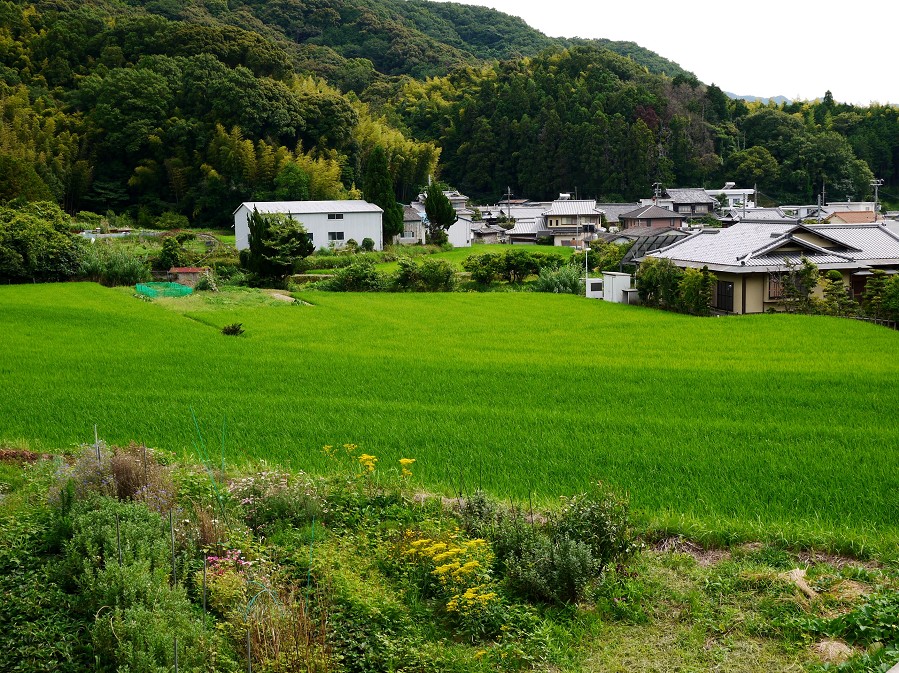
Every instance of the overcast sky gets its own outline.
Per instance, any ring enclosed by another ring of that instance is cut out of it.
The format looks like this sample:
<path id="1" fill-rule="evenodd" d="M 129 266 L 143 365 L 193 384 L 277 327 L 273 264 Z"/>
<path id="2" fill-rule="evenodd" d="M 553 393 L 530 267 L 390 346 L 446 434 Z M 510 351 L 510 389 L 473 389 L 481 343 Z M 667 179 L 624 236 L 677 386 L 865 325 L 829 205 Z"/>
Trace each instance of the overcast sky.
<path id="1" fill-rule="evenodd" d="M 836 100 L 866 105 L 872 102 L 899 103 L 899 41 L 894 36 L 899 20 L 899 0 L 864 0 L 855 2 L 783 0 L 756 0 L 749 2 L 710 2 L 706 0 L 620 0 L 609 2 L 566 0 L 455 0 L 490 7 L 521 17 L 531 26 L 553 37 L 603 38 L 632 41 L 651 50 L 691 71 L 703 82 L 737 94 L 767 97 L 782 95 L 792 99 L 821 99 L 829 88 Z"/>

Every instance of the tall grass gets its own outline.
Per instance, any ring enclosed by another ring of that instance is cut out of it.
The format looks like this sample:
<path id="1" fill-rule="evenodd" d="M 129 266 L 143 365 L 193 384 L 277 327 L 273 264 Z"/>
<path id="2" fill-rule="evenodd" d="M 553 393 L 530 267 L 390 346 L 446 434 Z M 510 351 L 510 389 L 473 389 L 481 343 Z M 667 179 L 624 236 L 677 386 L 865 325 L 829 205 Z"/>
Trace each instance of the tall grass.
<path id="1" fill-rule="evenodd" d="M 95 422 L 109 442 L 135 441 L 189 452 L 194 431 L 190 407 L 213 434 L 227 415 L 230 461 L 258 458 L 314 471 L 328 468 L 321 446 L 356 443 L 386 468 L 403 456 L 417 458 L 416 475 L 426 487 L 451 492 L 481 488 L 515 499 L 544 500 L 583 489 L 594 479 L 629 493 L 636 512 L 657 529 L 690 531 L 714 541 L 762 536 L 848 549 L 899 542 L 899 424 L 896 419 L 899 333 L 854 321 L 786 315 L 701 319 L 559 295 L 521 294 L 371 295 L 307 293 L 311 306 L 231 304 L 199 297 L 180 304 L 186 314 L 131 299 L 126 292 L 85 284 L 0 288 L 0 440 L 26 438 L 36 447 L 62 447 L 89 439 Z M 242 322 L 247 334 L 237 339 L 221 336 L 221 325 Z"/>

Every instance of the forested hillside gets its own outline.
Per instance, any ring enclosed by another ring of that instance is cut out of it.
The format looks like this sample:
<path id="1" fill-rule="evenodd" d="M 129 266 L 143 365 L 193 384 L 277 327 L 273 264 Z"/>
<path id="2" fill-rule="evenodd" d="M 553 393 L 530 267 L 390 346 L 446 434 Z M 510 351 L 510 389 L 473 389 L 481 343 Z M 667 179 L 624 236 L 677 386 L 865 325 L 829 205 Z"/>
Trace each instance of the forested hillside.
<path id="1" fill-rule="evenodd" d="M 672 63 L 631 43 L 551 39 L 515 18 L 484 8 L 422 0 L 92 0 L 0 0 L 0 199 L 56 199 L 67 211 L 127 212 L 143 225 L 168 211 L 199 225 L 223 225 L 238 202 L 250 199 L 359 197 L 369 153 L 377 146 L 384 148 L 397 199 L 408 202 L 432 174 L 480 199 L 494 199 L 509 186 L 517 194 L 542 199 L 569 190 L 611 201 L 649 195 L 651 184 L 716 186 L 727 179 L 758 187 L 774 199 L 811 202 L 825 181 L 830 198 L 864 198 L 874 175 L 887 181 L 884 194 L 899 186 L 899 116 L 893 107 L 846 107 L 830 99 L 774 107 L 729 100 L 717 86 L 702 84 Z"/>

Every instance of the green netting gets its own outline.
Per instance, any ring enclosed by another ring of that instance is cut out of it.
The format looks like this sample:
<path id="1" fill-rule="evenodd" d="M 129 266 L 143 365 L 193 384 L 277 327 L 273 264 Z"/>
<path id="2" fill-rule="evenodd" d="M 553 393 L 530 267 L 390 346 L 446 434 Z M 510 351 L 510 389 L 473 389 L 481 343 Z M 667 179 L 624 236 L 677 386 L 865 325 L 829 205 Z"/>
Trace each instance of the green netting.
<path id="1" fill-rule="evenodd" d="M 136 285 L 136 291 L 140 294 L 150 297 L 177 297 L 186 296 L 192 294 L 193 289 L 187 286 L 178 283 L 170 282 L 150 282 Z"/>

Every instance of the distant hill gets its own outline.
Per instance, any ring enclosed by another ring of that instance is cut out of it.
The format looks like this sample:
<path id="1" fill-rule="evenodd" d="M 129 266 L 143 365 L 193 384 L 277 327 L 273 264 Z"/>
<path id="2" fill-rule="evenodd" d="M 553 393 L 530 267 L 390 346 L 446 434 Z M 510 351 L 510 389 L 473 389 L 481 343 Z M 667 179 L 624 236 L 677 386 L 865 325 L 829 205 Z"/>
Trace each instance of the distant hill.
<path id="1" fill-rule="evenodd" d="M 747 102 L 759 102 L 763 104 L 768 104 L 769 102 L 773 102 L 778 105 L 791 103 L 793 100 L 781 95 L 768 98 L 746 95 L 735 94 L 731 92 L 725 92 L 725 95 L 732 99 L 741 99 Z"/>
<path id="2" fill-rule="evenodd" d="M 348 59 L 368 59 L 377 73 L 394 76 L 408 75 L 418 78 L 446 74 L 457 66 L 487 60 L 504 60 L 535 56 L 546 48 L 555 46 L 596 45 L 626 57 L 654 74 L 696 78 L 675 63 L 632 42 L 552 38 L 531 27 L 520 18 L 486 7 L 428 0 L 314 0 L 241 0 L 240 11 L 232 11 L 227 20 L 247 30 L 267 32 L 270 37 L 287 39 L 296 66 L 322 75 L 332 80 L 340 80 L 347 68 L 358 72 L 361 63 L 345 64 Z M 187 10 L 176 12 L 178 18 L 188 19 Z M 148 3 L 148 10 L 157 3 Z"/>

